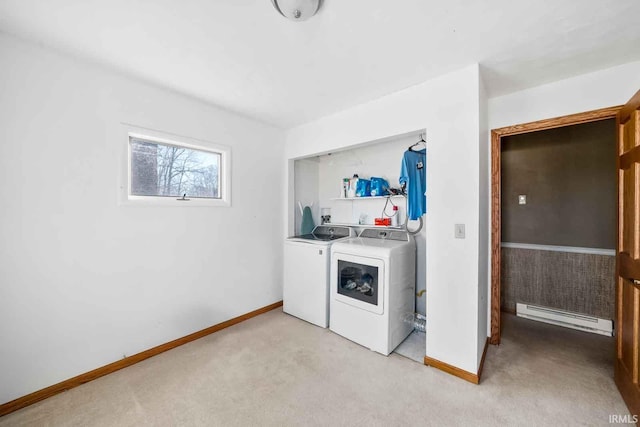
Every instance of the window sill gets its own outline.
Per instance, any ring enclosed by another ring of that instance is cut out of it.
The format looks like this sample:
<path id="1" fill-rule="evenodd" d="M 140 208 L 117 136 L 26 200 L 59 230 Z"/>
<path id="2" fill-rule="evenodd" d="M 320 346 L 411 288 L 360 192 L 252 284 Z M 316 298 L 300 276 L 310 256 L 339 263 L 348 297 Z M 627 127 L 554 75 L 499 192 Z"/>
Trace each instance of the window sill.
<path id="1" fill-rule="evenodd" d="M 218 199 L 205 199 L 195 198 L 184 200 L 180 200 L 176 198 L 165 198 L 143 197 L 129 196 L 126 200 L 121 200 L 119 204 L 120 206 L 143 207 L 219 207 L 230 207 L 231 205 L 230 200 Z"/>

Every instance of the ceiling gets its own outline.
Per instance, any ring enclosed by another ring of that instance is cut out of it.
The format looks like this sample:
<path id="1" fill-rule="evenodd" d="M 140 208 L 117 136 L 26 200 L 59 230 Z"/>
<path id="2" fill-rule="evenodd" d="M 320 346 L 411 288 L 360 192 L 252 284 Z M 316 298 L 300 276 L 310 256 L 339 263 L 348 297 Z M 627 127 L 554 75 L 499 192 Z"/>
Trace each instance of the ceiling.
<path id="1" fill-rule="evenodd" d="M 316 16 L 305 22 L 291 22 L 279 15 L 267 0 L 0 0 L 0 31 L 43 44 L 111 67 L 134 76 L 282 128 L 289 128 L 379 97 L 474 63 L 480 63 L 488 93 L 493 96 L 640 59 L 640 0 L 539 0 L 533 1 L 491 0 L 482 1 L 462 0 L 433 1 L 429 0 L 326 0 Z"/>

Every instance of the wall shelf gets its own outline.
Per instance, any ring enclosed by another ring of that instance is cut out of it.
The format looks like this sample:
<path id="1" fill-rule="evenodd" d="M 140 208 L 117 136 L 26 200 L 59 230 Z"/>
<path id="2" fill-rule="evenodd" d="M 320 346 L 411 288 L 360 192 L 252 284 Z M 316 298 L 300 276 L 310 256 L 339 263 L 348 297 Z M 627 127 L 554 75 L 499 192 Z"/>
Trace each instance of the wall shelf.
<path id="1" fill-rule="evenodd" d="M 381 200 L 379 199 L 394 198 L 398 198 L 405 197 L 402 195 L 392 195 L 390 196 L 377 196 L 359 197 L 355 197 L 333 198 L 329 200 L 336 201 L 346 201 L 363 200 L 376 199 Z"/>
<path id="2" fill-rule="evenodd" d="M 389 229 L 400 230 L 404 229 L 404 225 L 396 226 L 389 226 L 370 224 L 345 223 L 326 223 L 321 225 L 336 226 L 342 226 L 362 228 L 385 228 Z"/>

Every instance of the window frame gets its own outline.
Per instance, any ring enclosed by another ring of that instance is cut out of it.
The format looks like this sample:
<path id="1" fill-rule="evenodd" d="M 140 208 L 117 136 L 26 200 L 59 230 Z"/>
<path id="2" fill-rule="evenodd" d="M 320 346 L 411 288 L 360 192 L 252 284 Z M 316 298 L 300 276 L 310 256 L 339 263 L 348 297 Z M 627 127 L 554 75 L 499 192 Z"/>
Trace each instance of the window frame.
<path id="1" fill-rule="evenodd" d="M 231 163 L 231 147 L 187 137 L 167 133 L 133 126 L 125 124 L 123 135 L 124 143 L 122 167 L 122 172 L 119 187 L 120 198 L 119 205 L 142 206 L 193 207 L 231 207 L 230 193 L 231 183 L 230 167 Z M 220 154 L 219 189 L 220 198 L 190 198 L 188 194 L 185 201 L 178 197 L 156 196 L 143 196 L 131 194 L 131 138 L 166 145 Z"/>

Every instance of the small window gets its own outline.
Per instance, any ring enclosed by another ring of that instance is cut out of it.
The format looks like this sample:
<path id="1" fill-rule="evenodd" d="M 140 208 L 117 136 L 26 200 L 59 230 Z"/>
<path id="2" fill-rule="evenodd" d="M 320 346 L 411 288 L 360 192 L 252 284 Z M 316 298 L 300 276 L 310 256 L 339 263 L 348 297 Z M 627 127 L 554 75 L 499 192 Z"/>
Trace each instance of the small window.
<path id="1" fill-rule="evenodd" d="M 221 205 L 228 206 L 228 176 L 227 165 L 228 149 L 218 149 L 201 145 L 196 146 L 176 141 L 129 133 L 128 162 L 128 189 L 127 200 L 132 201 L 144 201 L 160 204 L 210 206 Z"/>

